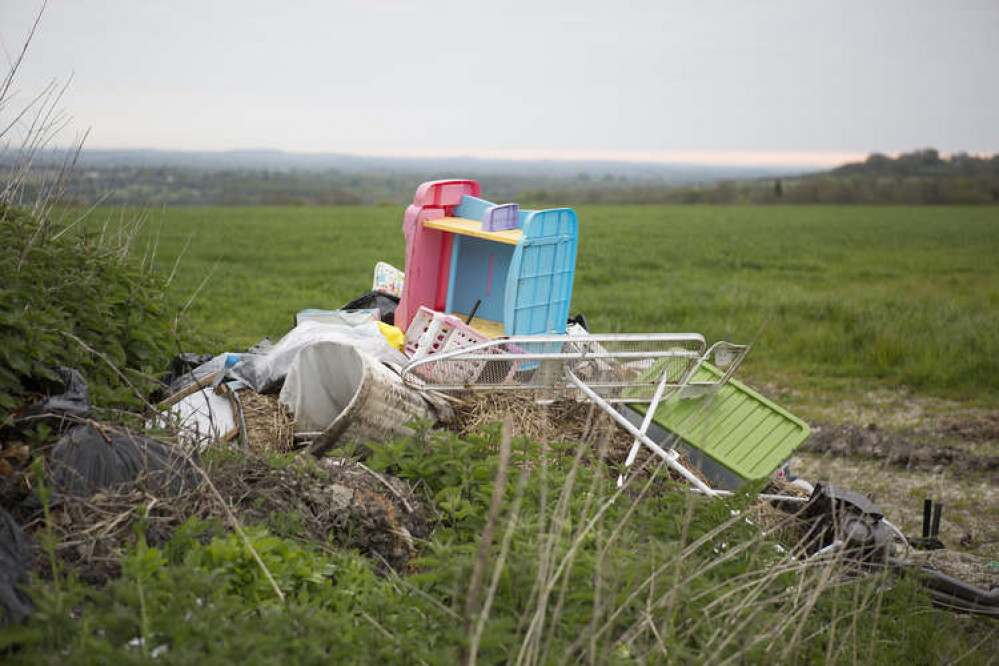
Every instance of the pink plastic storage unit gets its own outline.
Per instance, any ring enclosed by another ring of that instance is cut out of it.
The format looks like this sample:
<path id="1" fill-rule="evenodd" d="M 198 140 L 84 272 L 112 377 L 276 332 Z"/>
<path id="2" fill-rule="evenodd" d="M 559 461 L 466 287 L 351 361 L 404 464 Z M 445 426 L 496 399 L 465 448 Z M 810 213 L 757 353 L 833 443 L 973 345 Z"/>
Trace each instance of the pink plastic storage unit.
<path id="1" fill-rule="evenodd" d="M 564 333 L 571 299 L 578 237 L 578 222 L 575 212 L 567 208 L 536 211 L 521 210 L 510 204 L 499 205 L 480 198 L 479 184 L 468 179 L 426 182 L 417 189 L 413 204 L 407 208 L 404 223 L 406 242 L 406 277 L 395 323 L 405 330 L 421 306 L 464 318 L 475 308 L 473 327 L 489 336 Z"/>

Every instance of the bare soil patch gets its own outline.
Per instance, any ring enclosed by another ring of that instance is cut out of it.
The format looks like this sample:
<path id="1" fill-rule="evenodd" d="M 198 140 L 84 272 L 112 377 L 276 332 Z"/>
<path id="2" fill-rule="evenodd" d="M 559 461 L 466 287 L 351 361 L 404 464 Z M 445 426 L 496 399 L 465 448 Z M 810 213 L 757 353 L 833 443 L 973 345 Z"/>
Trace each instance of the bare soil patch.
<path id="1" fill-rule="evenodd" d="M 863 426 L 848 424 L 813 424 L 811 438 L 802 446 L 801 451 L 847 458 L 857 456 L 874 459 L 884 464 L 912 471 L 935 472 L 944 467 L 951 467 L 968 472 L 981 472 L 993 483 L 999 483 L 999 455 L 979 454 L 962 447 L 935 442 L 928 438 L 926 432 L 912 431 L 884 431 L 873 423 Z M 964 422 L 945 425 L 942 429 L 949 434 L 966 433 L 966 438 L 994 435 L 991 423 Z"/>

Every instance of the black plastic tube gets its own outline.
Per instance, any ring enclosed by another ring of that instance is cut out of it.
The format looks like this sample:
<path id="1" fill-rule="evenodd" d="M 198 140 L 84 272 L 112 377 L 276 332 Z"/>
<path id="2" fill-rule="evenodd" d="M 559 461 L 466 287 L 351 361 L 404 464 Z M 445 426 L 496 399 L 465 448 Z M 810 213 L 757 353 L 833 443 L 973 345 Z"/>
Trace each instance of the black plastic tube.
<path id="1" fill-rule="evenodd" d="M 475 316 L 481 304 L 481 299 L 478 299 L 471 310 L 465 322 L 466 325 L 470 325 L 471 322 Z"/>

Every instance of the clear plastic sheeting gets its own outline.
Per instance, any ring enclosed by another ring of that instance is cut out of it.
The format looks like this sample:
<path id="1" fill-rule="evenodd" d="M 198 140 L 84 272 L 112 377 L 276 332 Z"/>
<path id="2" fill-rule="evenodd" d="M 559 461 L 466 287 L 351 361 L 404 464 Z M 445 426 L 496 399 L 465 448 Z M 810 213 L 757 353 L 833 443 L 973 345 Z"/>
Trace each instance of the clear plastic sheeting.
<path id="1" fill-rule="evenodd" d="M 304 348 L 323 342 L 334 342 L 354 347 L 377 360 L 400 368 L 408 364 L 408 358 L 389 344 L 374 321 L 356 326 L 344 326 L 328 325 L 312 321 L 305 321 L 297 326 L 262 355 L 246 355 L 230 370 L 232 374 L 260 393 L 274 392 L 281 386 L 297 354 Z"/>
<path id="2" fill-rule="evenodd" d="M 338 325 L 349 326 L 362 325 L 371 321 L 380 321 L 380 312 L 375 308 L 370 309 L 334 310 L 306 309 L 295 314 L 295 326 L 307 321 L 313 321 L 329 325 Z"/>

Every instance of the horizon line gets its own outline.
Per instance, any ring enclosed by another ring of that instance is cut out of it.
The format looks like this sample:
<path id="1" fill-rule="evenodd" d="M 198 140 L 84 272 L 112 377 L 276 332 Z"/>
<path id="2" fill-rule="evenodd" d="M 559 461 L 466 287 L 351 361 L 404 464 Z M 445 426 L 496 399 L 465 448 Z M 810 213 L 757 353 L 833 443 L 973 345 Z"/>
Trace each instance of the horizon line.
<path id="1" fill-rule="evenodd" d="M 334 155 L 410 159 L 461 158 L 506 161 L 543 161 L 562 162 L 585 161 L 654 164 L 686 164 L 712 166 L 779 167 L 818 166 L 828 167 L 865 160 L 871 152 L 823 151 L 621 151 L 520 149 L 498 150 L 364 150 L 357 151 L 303 150 L 259 147 L 198 149 L 194 148 L 121 147 L 84 146 L 83 155 L 89 150 L 100 151 L 151 151 L 169 153 L 188 152 L 221 154 L 225 153 L 257 151 L 307 155 Z M 882 153 L 895 158 L 899 153 Z"/>
<path id="2" fill-rule="evenodd" d="M 816 167 L 829 168 L 857 162 L 863 162 L 872 154 L 880 154 L 895 159 L 905 153 L 928 149 L 922 148 L 909 151 L 873 151 L 863 152 L 837 151 L 629 151 L 518 149 L 494 150 L 406 150 L 389 149 L 381 150 L 297 150 L 285 148 L 250 147 L 203 148 L 115 147 L 84 146 L 83 155 L 89 150 L 100 151 L 145 151 L 169 153 L 197 153 L 218 154 L 248 152 L 268 152 L 294 155 L 364 157 L 412 159 L 462 158 L 517 162 L 577 162 L 602 162 L 659 165 L 692 165 L 726 167 Z M 942 158 L 951 158 L 961 152 L 979 158 L 993 156 L 990 152 L 954 151 L 938 151 Z M 54 150 L 73 150 L 76 148 L 65 147 Z"/>
<path id="3" fill-rule="evenodd" d="M 459 157 L 516 161 L 589 161 L 658 164 L 689 164 L 721 166 L 833 166 L 866 159 L 868 153 L 850 152 L 790 151 L 630 151 L 513 149 L 509 150 L 454 151 L 364 151 L 365 156 L 413 158 L 424 157 Z"/>

